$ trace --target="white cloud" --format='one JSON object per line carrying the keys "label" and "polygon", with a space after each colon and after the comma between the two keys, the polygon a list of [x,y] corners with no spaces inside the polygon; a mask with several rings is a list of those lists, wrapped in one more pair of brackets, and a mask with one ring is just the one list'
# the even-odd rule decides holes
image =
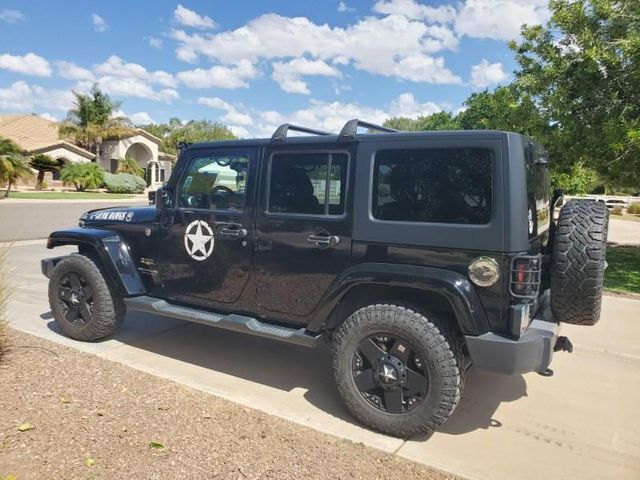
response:
{"label": "white cloud", "polygon": [[373,7],[373,11],[380,14],[393,15],[402,15],[411,19],[424,20],[430,23],[444,23],[451,22],[456,16],[456,9],[450,5],[443,5],[435,7],[420,4],[414,0],[378,0]]}
{"label": "white cloud", "polygon": [[[353,64],[355,68],[374,74],[406,78],[410,77],[416,81],[444,81],[448,78],[457,83],[459,79],[444,67],[442,59],[434,59],[430,63],[430,68],[444,71],[405,75],[400,67],[407,63],[415,63],[415,59],[420,59],[420,63],[426,64],[428,55],[444,49],[456,49],[458,40],[448,27],[435,25],[431,26],[400,15],[389,15],[383,18],[367,17],[345,28],[314,23],[306,17],[289,18],[274,14],[266,14],[250,21],[238,29],[217,34],[190,34],[182,30],[173,30],[172,35],[179,43],[176,53],[181,60],[193,62],[202,54],[223,64],[232,64],[242,60],[248,60],[255,64],[262,59],[282,59],[307,57],[316,60],[330,61],[335,65]],[[299,85],[297,90],[305,90]]]}
{"label": "white cloud", "polygon": [[174,20],[178,23],[185,26],[200,29],[211,29],[216,26],[215,22],[209,17],[200,15],[196,12],[180,5],[179,3],[174,12]]}
{"label": "white cloud", "polygon": [[[174,89],[168,88],[157,90],[144,80],[136,78],[130,77],[102,76],[96,82],[105,93],[124,97],[135,97],[170,103],[180,97],[178,92]],[[73,89],[84,92],[89,91],[92,86],[93,82],[89,81],[80,81]]]}
{"label": "white cloud", "polygon": [[429,101],[421,103],[410,93],[403,93],[397,97],[385,108],[377,108],[364,106],[354,102],[329,102],[311,99],[306,107],[286,113],[270,110],[265,111],[251,110],[239,105],[233,105],[218,97],[202,97],[198,99],[198,103],[227,112],[219,120],[229,123],[238,119],[227,115],[231,113],[239,113],[242,117],[242,122],[235,122],[249,131],[242,134],[235,133],[242,137],[255,136],[269,137],[281,123],[291,123],[309,126],[331,132],[338,132],[349,119],[357,118],[380,124],[390,117],[401,116],[415,118],[441,111],[445,108],[449,109],[449,105],[440,105]]}
{"label": "white cloud", "polygon": [[4,21],[10,23],[17,23],[25,19],[24,14],[18,10],[12,9],[4,9],[0,11],[0,21]]}
{"label": "white cloud", "polygon": [[46,89],[37,85],[31,85],[24,81],[17,81],[5,88],[0,88],[0,109],[18,111],[34,111],[40,109],[47,109],[59,111],[64,111],[69,109],[73,101],[73,96],[70,91],[64,90]]}
{"label": "white cloud", "polygon": [[163,45],[163,40],[159,38],[155,37],[146,37],[146,39],[149,44],[152,48],[158,49],[162,49]]}
{"label": "white cloud", "polygon": [[435,58],[423,55],[415,55],[406,57],[394,65],[393,73],[398,77],[417,82],[426,82],[438,84],[458,84],[462,83],[461,78],[444,67],[444,59],[441,57]]}
{"label": "white cloud", "polygon": [[85,68],[79,66],[72,62],[62,61],[55,62],[57,70],[58,75],[64,78],[78,80],[83,80],[94,81],[95,77],[91,71]]}
{"label": "white cloud", "polygon": [[502,82],[508,78],[508,74],[504,72],[502,63],[497,62],[490,64],[488,60],[484,59],[478,64],[471,67],[471,84],[477,87],[484,88]]}
{"label": "white cloud", "polygon": [[390,116],[399,117],[418,118],[416,117],[430,115],[439,112],[443,110],[442,106],[430,101],[422,103],[417,101],[412,93],[403,93],[392,101],[388,110]]}
{"label": "white cloud", "polygon": [[323,60],[309,60],[305,58],[299,58],[286,62],[274,62],[272,78],[279,84],[282,90],[289,93],[310,94],[309,88],[305,81],[300,77],[309,75],[323,76],[340,77],[341,73],[335,68],[330,66]]}
{"label": "white cloud", "polygon": [[4,69],[18,73],[28,75],[48,77],[51,76],[52,70],[48,61],[42,57],[33,53],[29,53],[23,56],[6,54],[0,55],[0,69]]}
{"label": "white cloud", "polygon": [[173,75],[161,70],[155,71],[149,71],[140,64],[132,63],[125,63],[125,61],[116,55],[112,55],[103,63],[94,66],[94,73],[100,75],[127,78],[133,78],[167,87],[177,87],[177,82]]}
{"label": "white cloud", "polygon": [[340,1],[337,8],[337,11],[342,13],[347,12],[351,12],[355,11],[355,8],[349,7],[344,1]]}
{"label": "white cloud", "polygon": [[135,125],[145,125],[155,123],[148,113],[141,111],[142,112],[137,112],[133,114],[128,115],[124,115]]}
{"label": "white cloud", "polygon": [[45,113],[40,113],[39,116],[47,120],[53,121],[55,122],[59,121],[59,119],[53,115],[47,112],[43,112]]}
{"label": "white cloud", "polygon": [[255,66],[247,60],[243,60],[232,66],[223,66],[217,65],[207,69],[198,68],[193,70],[180,72],[175,75],[182,82],[192,88],[211,88],[215,87],[220,88],[231,89],[244,88],[249,86],[247,80],[256,78],[259,74]]}
{"label": "white cloud", "polygon": [[501,40],[509,40],[518,38],[522,24],[532,25],[545,23],[550,17],[550,13],[548,9],[547,0],[467,0],[458,12],[455,22],[455,29],[457,33],[477,38],[489,38]]}
{"label": "white cloud", "polygon": [[96,32],[104,32],[110,28],[110,25],[99,15],[95,13],[94,12],[91,16],[92,23]]}
{"label": "white cloud", "polygon": [[218,97],[200,97],[196,102],[200,104],[212,108],[225,111],[226,113],[221,117],[221,121],[238,126],[249,126],[253,124],[253,120],[251,116],[245,113],[241,112],[234,106]]}

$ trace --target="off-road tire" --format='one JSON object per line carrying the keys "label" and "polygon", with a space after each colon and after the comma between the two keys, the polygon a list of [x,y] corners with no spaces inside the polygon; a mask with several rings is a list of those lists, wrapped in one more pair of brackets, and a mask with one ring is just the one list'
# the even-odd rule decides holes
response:
{"label": "off-road tire", "polygon": [[551,307],[555,318],[562,322],[579,325],[594,325],[599,321],[601,310],[601,302],[606,264],[606,251],[609,213],[604,202],[588,201],[570,201],[562,207],[555,231],[552,254],[550,284],[551,288]]}
{"label": "off-road tire", "polygon": [[[49,302],[54,318],[62,331],[68,336],[74,339],[84,341],[94,341],[111,335],[115,332],[122,322],[126,313],[126,307],[121,297],[110,287],[96,261],[89,256],[80,254],[72,254],[59,261],[52,273],[49,283]],[[70,272],[74,272],[82,276],[93,289],[93,306],[91,320],[82,325],[76,325],[66,319],[59,300],[59,286],[62,278]]]}
{"label": "off-road tire", "polygon": [[[440,322],[431,314],[424,315],[408,307],[394,304],[377,304],[362,308],[351,315],[342,323],[335,333],[333,341],[333,367],[335,379],[341,397],[352,414],[364,424],[376,430],[402,438],[409,438],[417,434],[429,434],[445,422],[454,411],[461,399],[465,376],[465,365],[461,342]],[[398,414],[384,412],[371,405],[363,396],[355,385],[352,367],[352,360],[358,344],[364,338],[377,333],[386,333],[400,336],[408,340],[427,365],[429,386],[424,400],[410,411]]]}

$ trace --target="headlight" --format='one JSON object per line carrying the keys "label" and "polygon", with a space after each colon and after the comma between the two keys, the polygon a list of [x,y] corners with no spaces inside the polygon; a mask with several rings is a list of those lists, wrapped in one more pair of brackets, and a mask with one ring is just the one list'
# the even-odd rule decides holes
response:
{"label": "headlight", "polygon": [[88,212],[84,212],[80,217],[78,222],[79,226],[83,227],[88,216]]}
{"label": "headlight", "polygon": [[477,257],[468,267],[469,276],[473,283],[481,287],[488,287],[494,284],[499,280],[500,274],[498,263],[492,257]]}

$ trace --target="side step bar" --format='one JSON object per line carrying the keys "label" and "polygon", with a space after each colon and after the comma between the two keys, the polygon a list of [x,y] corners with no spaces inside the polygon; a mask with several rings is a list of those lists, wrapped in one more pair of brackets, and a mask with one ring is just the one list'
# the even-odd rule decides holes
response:
{"label": "side step bar", "polygon": [[295,329],[266,323],[254,318],[233,314],[228,315],[212,313],[194,308],[178,306],[156,298],[145,296],[124,299],[128,310],[139,311],[217,327],[221,328],[268,338],[307,347],[314,347],[320,342],[322,335],[309,332],[305,328]]}

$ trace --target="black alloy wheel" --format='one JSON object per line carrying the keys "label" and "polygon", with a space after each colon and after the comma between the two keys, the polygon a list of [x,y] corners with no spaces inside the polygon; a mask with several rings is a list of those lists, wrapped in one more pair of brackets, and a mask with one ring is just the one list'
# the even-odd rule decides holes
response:
{"label": "black alloy wheel", "polygon": [[84,325],[91,321],[93,313],[94,295],[93,290],[86,280],[80,273],[70,271],[61,278],[58,295],[61,309],[66,320],[75,325]]}
{"label": "black alloy wheel", "polygon": [[405,413],[413,409],[424,400],[429,386],[428,374],[420,357],[416,354],[413,346],[406,340],[398,336],[384,333],[367,336],[358,344],[356,352],[353,356],[352,368],[354,380],[356,386],[364,398],[375,407],[384,412],[395,414]]}

